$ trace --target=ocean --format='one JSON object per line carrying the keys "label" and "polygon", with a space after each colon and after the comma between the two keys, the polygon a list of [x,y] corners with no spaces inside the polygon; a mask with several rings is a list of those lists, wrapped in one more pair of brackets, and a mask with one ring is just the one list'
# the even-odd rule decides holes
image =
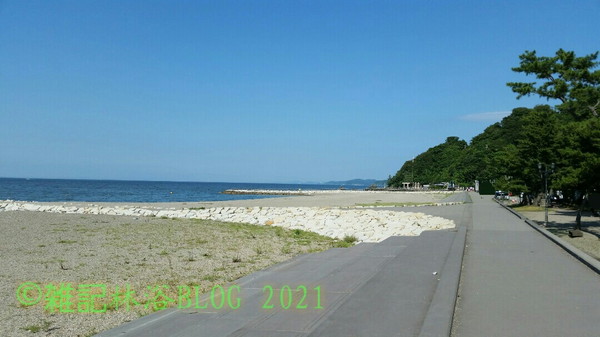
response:
{"label": "ocean", "polygon": [[[242,183],[200,182],[133,181],[109,180],[84,180],[0,178],[0,200],[36,201],[41,202],[61,202],[66,201],[89,202],[174,202],[217,201],[247,199],[272,198],[278,196],[244,195],[233,195],[220,193],[228,189],[252,189],[303,190],[334,190],[341,186],[334,185]],[[363,189],[368,186],[352,186],[346,188]]]}

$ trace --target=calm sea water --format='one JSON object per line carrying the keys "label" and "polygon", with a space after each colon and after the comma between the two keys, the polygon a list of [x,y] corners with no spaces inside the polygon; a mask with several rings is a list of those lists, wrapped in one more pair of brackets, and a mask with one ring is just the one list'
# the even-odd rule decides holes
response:
{"label": "calm sea water", "polygon": [[[328,190],[340,188],[339,186],[331,185],[272,184],[240,183],[196,182],[168,182],[146,181],[83,180],[43,179],[26,179],[0,178],[0,200],[41,201],[74,201],[97,202],[172,202],[215,201],[266,198],[275,196],[235,195],[220,194],[223,191],[229,189],[245,189],[320,190]],[[352,188],[366,188],[361,186],[352,186]]]}

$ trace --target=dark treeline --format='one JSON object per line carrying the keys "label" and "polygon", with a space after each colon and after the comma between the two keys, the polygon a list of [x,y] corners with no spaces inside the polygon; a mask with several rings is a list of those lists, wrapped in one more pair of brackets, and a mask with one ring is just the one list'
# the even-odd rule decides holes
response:
{"label": "dark treeline", "polygon": [[560,50],[553,57],[538,57],[535,52],[526,52],[520,56],[521,64],[512,70],[535,76],[541,83],[525,83],[519,82],[506,84],[520,97],[533,94],[560,101],[557,106],[541,105],[531,108],[517,108],[501,121],[488,127],[468,143],[456,137],[448,137],[445,143],[432,147],[412,160],[407,161],[397,173],[388,180],[388,186],[401,187],[403,182],[418,182],[428,184],[453,181],[464,186],[472,186],[475,180],[492,182],[495,188],[508,191],[536,193],[542,190],[542,179],[537,163],[555,164],[555,169],[549,180],[549,188],[559,189],[568,193],[575,190],[588,191],[600,188],[600,104],[600,70],[592,71],[599,63],[595,61],[599,53],[576,58],[575,53]]}

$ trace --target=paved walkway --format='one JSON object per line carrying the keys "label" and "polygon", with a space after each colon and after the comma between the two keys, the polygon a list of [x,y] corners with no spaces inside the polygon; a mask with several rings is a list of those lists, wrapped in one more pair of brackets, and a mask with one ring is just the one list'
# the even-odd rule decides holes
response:
{"label": "paved walkway", "polygon": [[[420,237],[392,237],[378,244],[363,244],[347,249],[333,249],[321,253],[305,255],[237,280],[238,289],[227,285],[224,290],[232,290],[230,300],[234,307],[240,299],[239,309],[231,310],[215,310],[208,297],[202,297],[199,306],[208,305],[208,309],[194,308],[162,311],[97,335],[102,337],[161,336],[274,336],[449,336],[451,327],[454,336],[600,336],[600,276],[490,199],[472,193],[473,204],[438,207],[420,207],[413,210],[452,219],[460,226],[455,230],[424,232]],[[288,310],[288,289],[295,290]],[[222,297],[216,296],[213,301],[218,307]],[[460,277],[460,299],[456,300]]]}
{"label": "paved walkway", "polygon": [[[392,237],[380,243],[365,243],[349,248],[336,248],[320,253],[304,255],[266,270],[260,271],[236,281],[239,290],[225,285],[226,290],[232,289],[232,303],[235,307],[240,298],[239,308],[232,310],[214,310],[209,298],[204,297],[199,306],[208,305],[208,309],[201,309],[165,310],[142,318],[98,335],[103,337],[162,336],[184,337],[193,336],[255,336],[268,337],[307,336],[417,336],[423,330],[437,335],[441,329],[447,337],[452,319],[460,271],[466,228],[423,232],[419,237]],[[431,207],[459,220],[463,215],[463,205],[456,208]],[[289,289],[296,290],[300,286],[300,292],[294,292],[291,307],[287,310]],[[304,294],[302,286],[306,287],[305,301],[299,303]],[[213,301],[220,307],[221,300],[220,296]],[[269,286],[273,288],[273,296],[269,298],[271,292]],[[264,309],[265,304],[274,306]]]}
{"label": "paved walkway", "polygon": [[489,197],[472,194],[473,204],[472,227],[468,228],[467,243],[464,259],[464,269],[461,277],[460,296],[456,309],[453,330],[453,336],[600,336],[600,276],[514,215],[494,202]]}

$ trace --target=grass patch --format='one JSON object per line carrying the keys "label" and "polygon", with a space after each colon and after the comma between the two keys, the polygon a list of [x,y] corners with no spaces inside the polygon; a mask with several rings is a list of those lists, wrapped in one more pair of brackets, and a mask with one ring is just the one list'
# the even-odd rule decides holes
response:
{"label": "grass patch", "polygon": [[296,240],[296,242],[298,245],[305,246],[309,246],[311,243],[311,241],[307,239],[298,239],[300,240]]}
{"label": "grass patch", "polygon": [[335,248],[348,248],[354,246],[354,244],[353,243],[349,243],[344,241],[336,241],[332,243],[332,247]]}
{"label": "grass patch", "polygon": [[220,275],[216,274],[211,274],[203,277],[203,280],[205,280],[209,282],[215,282],[215,281],[220,279]]}
{"label": "grass patch", "polygon": [[43,325],[34,325],[23,327],[20,329],[34,333],[37,333],[43,331],[47,331],[50,327],[52,323],[48,321],[44,320],[42,324]]}
{"label": "grass patch", "polygon": [[355,236],[351,235],[347,235],[341,240],[337,240],[332,243],[332,247],[337,248],[348,248],[354,246],[355,244],[358,240]]}
{"label": "grass patch", "polygon": [[358,240],[355,236],[351,235],[346,235],[345,237],[344,235],[343,241],[347,243],[354,243],[358,241]]}
{"label": "grass patch", "polygon": [[285,233],[283,229],[284,228],[279,227],[275,227],[275,235],[279,237],[281,237],[285,235]]}
{"label": "grass patch", "polygon": [[511,206],[512,209],[519,212],[542,212],[546,209],[543,207],[532,205],[527,205],[525,206]]}
{"label": "grass patch", "polygon": [[76,240],[59,240],[58,243],[63,244],[73,244],[77,242]]}
{"label": "grass patch", "polygon": [[286,255],[291,253],[291,247],[288,245],[286,245],[281,248],[281,253]]}

